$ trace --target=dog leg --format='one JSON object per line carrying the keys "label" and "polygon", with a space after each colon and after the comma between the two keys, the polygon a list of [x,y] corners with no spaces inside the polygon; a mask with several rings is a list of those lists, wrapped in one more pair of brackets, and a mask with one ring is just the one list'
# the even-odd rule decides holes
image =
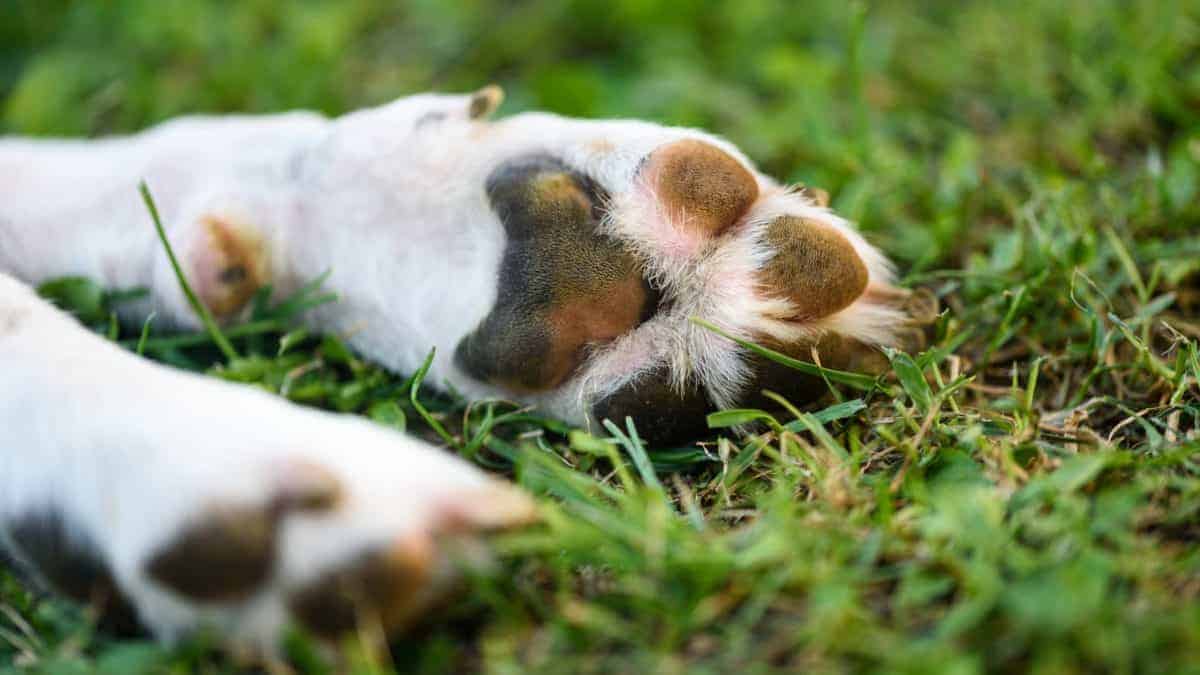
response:
{"label": "dog leg", "polygon": [[90,141],[0,138],[0,270],[32,284],[63,276],[81,276],[115,289],[145,288],[150,291],[147,301],[123,307],[130,321],[140,321],[151,311],[156,311],[160,324],[193,327],[199,324],[180,289],[138,190],[144,179],[152,192],[169,238],[187,275],[210,310],[220,318],[233,319],[258,287],[267,282],[287,284],[288,278],[273,267],[285,259],[270,254],[294,210],[295,192],[291,182],[296,157],[322,138],[327,121],[312,114],[287,114],[260,118],[183,118],[132,136]]}
{"label": "dog leg", "polygon": [[160,638],[170,641],[204,626],[216,629],[236,645],[269,650],[284,627],[295,622],[331,639],[368,616],[394,631],[410,623],[441,594],[454,574],[448,547],[488,530],[519,525],[534,516],[531,502],[517,490],[420,441],[393,434],[362,420],[302,409],[258,390],[167,369],[132,355],[84,329],[11,277],[0,276],[0,545],[32,575],[62,593],[138,619]]}
{"label": "dog leg", "polygon": [[[809,190],[785,187],[761,173],[732,144],[704,132],[628,120],[587,122],[533,112],[486,122],[499,97],[493,88],[472,95],[418,95],[330,120],[300,116],[177,121],[130,139],[73,145],[0,141],[0,172],[41,178],[0,179],[0,216],[0,267],[31,283],[58,274],[82,274],[114,286],[149,286],[153,306],[132,307],[129,319],[140,320],[152,307],[166,323],[197,325],[159,248],[134,186],[145,175],[156,194],[169,235],[202,300],[221,318],[235,321],[258,285],[269,282],[279,293],[328,271],[328,287],[341,299],[305,313],[308,328],[341,334],[356,351],[396,372],[413,372],[436,347],[426,381],[473,398],[501,397],[526,403],[578,425],[631,415],[658,444],[684,442],[705,431],[704,410],[758,404],[757,392],[785,384],[793,403],[804,405],[828,391],[823,379],[778,370],[703,325],[841,370],[881,363],[880,346],[901,346],[919,325],[885,258]],[[72,196],[66,212],[51,198],[66,182],[85,183],[88,199]],[[648,428],[685,417],[695,428],[651,436]]]}

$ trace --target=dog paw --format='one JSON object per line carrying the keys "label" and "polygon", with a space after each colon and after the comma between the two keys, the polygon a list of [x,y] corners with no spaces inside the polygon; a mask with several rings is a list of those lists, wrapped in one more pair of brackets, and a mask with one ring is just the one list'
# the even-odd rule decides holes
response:
{"label": "dog paw", "polygon": [[[162,516],[129,522],[130,531],[104,530],[113,538],[118,584],[146,623],[159,635],[169,639],[208,625],[221,627],[234,640],[268,648],[287,625],[296,625],[330,641],[368,621],[388,634],[406,628],[451,589],[456,569],[456,554],[476,550],[485,532],[524,525],[536,516],[532,502],[523,493],[424,443],[380,430],[365,422],[279,406],[270,398],[254,406],[248,397],[237,407],[222,400],[222,435],[184,453],[173,447],[170,460],[148,466],[138,482],[155,484],[156,490],[128,491],[128,510]],[[245,427],[231,438],[230,416],[249,416],[255,429],[270,429],[267,434]]]}
{"label": "dog paw", "polygon": [[[140,624],[168,642],[201,630],[215,631],[232,645],[268,655],[287,627],[296,625],[331,641],[366,622],[387,632],[403,630],[453,588],[460,555],[486,554],[485,534],[530,522],[537,515],[532,501],[516,488],[447,453],[358,419],[303,409],[259,390],[161,368],[126,354],[41,305],[32,305],[35,314],[6,339],[9,375],[23,392],[21,400],[0,398],[0,420],[15,443],[0,482],[0,545],[36,579],[65,595],[96,606],[119,627]],[[72,378],[47,378],[31,357],[41,353],[56,354]]]}
{"label": "dog paw", "polygon": [[726,406],[775,406],[761,391],[770,389],[801,405],[825,394],[826,383],[754,355],[700,324],[711,323],[726,333],[829,368],[872,371],[886,365],[879,347],[912,346],[910,336],[927,317],[909,305],[910,293],[893,286],[890,264],[842,219],[830,211],[820,190],[785,187],[758,173],[743,156],[723,141],[690,131],[566,122],[568,130],[549,135],[569,139],[556,148],[497,161],[486,181],[487,199],[506,236],[495,303],[483,321],[456,346],[456,364],[468,375],[579,422],[633,417],[645,437],[664,444],[683,441],[704,434],[704,413]]}

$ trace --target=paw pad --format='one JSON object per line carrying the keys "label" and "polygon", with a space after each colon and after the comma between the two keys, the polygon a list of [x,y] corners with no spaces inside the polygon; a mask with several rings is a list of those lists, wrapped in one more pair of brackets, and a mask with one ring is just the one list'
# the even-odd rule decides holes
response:
{"label": "paw pad", "polygon": [[289,602],[292,613],[305,627],[319,636],[334,639],[353,630],[361,618],[368,617],[378,620],[387,632],[399,631],[412,620],[428,601],[427,587],[431,580],[433,559],[432,542],[427,536],[418,533],[387,550],[364,553],[352,562],[324,576],[293,594]]}
{"label": "paw pad", "polygon": [[206,602],[235,601],[253,594],[269,577],[275,561],[278,517],[268,510],[252,508],[222,508],[211,513],[178,535],[147,563],[146,570],[150,577],[167,587],[191,599]]}
{"label": "paw pad", "polygon": [[292,592],[288,604],[294,616],[311,631],[324,638],[335,638],[357,627],[362,620],[375,620],[388,634],[403,629],[445,594],[454,578],[453,560],[447,551],[463,545],[468,551],[480,533],[514,528],[532,522],[537,516],[535,505],[529,497],[513,486],[496,482],[477,489],[453,495],[434,509],[435,515],[425,528],[406,535],[387,547],[363,552],[338,568]]}
{"label": "paw pad", "polygon": [[134,609],[119,590],[111,572],[94,542],[82,534],[79,525],[70,521],[57,509],[47,508],[29,513],[0,525],[10,539],[20,562],[30,566],[30,571],[47,586],[73,600],[89,604],[98,611],[103,625],[120,633],[132,633],[138,624]]}
{"label": "paw pad", "polygon": [[683,215],[679,222],[685,227],[707,237],[715,236],[731,226],[746,213],[758,196],[757,180],[742,163],[712,144],[693,139],[686,139],[671,143],[656,150],[650,157],[644,171],[649,176],[658,198],[670,213]]}
{"label": "paw pad", "polygon": [[227,318],[239,312],[267,280],[268,272],[265,247],[260,237],[248,227],[210,215],[202,220],[201,244],[193,255],[193,278],[199,298],[217,318]]}
{"label": "paw pad", "polygon": [[862,295],[868,284],[868,269],[850,242],[833,228],[814,221],[792,216],[785,216],[770,222],[766,232],[766,242],[775,253],[760,273],[760,281],[767,292],[789,299],[796,310],[796,315],[788,319],[803,321],[825,317],[847,307]]}
{"label": "paw pad", "polygon": [[638,264],[618,241],[599,233],[600,209],[605,197],[593,183],[550,157],[532,156],[507,163],[494,171],[487,184],[488,196],[509,237],[501,264],[497,303],[478,328],[458,345],[455,361],[473,376],[519,393],[552,389],[568,378],[585,357],[588,346],[617,338],[640,324],[657,305],[657,295],[643,277]]}
{"label": "paw pad", "polygon": [[706,416],[715,410],[703,388],[692,382],[681,392],[674,389],[669,380],[669,373],[664,366],[644,373],[594,404],[590,416],[598,422],[607,419],[624,428],[626,416],[632,418],[642,439],[653,445],[669,445],[686,442],[704,435],[708,431]]}
{"label": "paw pad", "polygon": [[280,522],[286,514],[299,511],[325,511],[335,507],[342,491],[339,482],[324,468],[304,462],[291,462],[277,468],[277,492],[266,505],[215,507],[179,533],[146,563],[146,572],[158,582],[187,597],[204,602],[236,601],[252,594],[267,581],[275,566]]}

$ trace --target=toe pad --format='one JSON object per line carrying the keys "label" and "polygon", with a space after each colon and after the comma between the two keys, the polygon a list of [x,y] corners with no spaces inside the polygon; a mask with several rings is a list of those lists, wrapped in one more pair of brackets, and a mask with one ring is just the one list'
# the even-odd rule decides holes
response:
{"label": "toe pad", "polygon": [[766,233],[766,241],[775,254],[760,273],[760,280],[768,293],[785,297],[793,303],[796,309],[795,320],[812,320],[830,315],[850,305],[866,290],[869,270],[850,242],[833,228],[815,221],[793,216],[784,216],[771,222]]}
{"label": "toe pad", "polygon": [[712,144],[692,138],[671,143],[655,151],[650,157],[645,171],[651,180],[659,199],[670,212],[682,215],[681,224],[706,236],[715,236],[730,227],[747,212],[758,196],[758,186],[755,177],[741,162]]}

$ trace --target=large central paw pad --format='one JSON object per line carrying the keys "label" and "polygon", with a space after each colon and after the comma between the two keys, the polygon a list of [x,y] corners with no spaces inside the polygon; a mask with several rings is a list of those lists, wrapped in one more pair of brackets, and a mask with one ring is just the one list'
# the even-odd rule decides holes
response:
{"label": "large central paw pad", "polygon": [[508,163],[495,171],[487,183],[487,194],[509,237],[501,265],[498,296],[494,308],[479,327],[459,344],[455,360],[473,376],[517,392],[541,391],[558,387],[586,359],[588,346],[612,340],[639,325],[654,309],[659,298],[640,272],[637,263],[618,241],[600,233],[598,225],[606,195],[598,185],[550,157],[536,156]]}

